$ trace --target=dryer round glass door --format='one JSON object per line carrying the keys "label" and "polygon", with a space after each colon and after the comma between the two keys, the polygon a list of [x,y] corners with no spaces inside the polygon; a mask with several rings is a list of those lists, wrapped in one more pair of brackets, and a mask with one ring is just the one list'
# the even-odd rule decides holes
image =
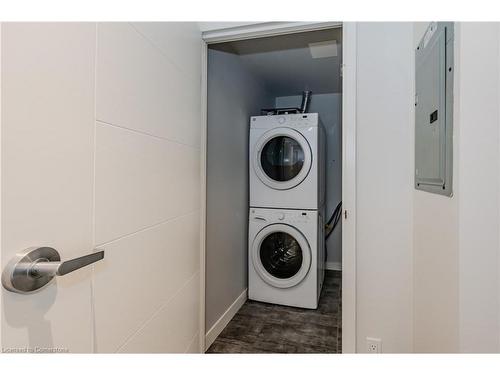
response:
{"label": "dryer round glass door", "polygon": [[272,179],[281,182],[290,180],[296,177],[302,168],[304,163],[304,151],[300,145],[295,139],[288,136],[276,136],[268,141],[263,148],[260,159],[262,170]]}
{"label": "dryer round glass door", "polygon": [[257,141],[254,151],[254,169],[260,180],[268,186],[276,189],[283,190],[293,188],[302,182],[307,176],[311,167],[312,161],[312,155],[310,147],[306,139],[298,132],[289,128],[276,128],[267,132]]}
{"label": "dryer round glass door", "polygon": [[294,286],[298,284],[304,279],[308,272],[311,264],[311,251],[309,245],[303,235],[297,230],[289,225],[281,224],[273,224],[261,230],[254,239],[252,251],[252,259],[255,270],[264,281],[273,286],[282,288],[286,288]]}

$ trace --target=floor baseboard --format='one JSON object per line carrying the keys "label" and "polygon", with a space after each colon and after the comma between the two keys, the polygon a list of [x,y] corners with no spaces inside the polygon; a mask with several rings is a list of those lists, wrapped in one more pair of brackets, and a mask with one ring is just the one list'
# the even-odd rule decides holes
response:
{"label": "floor baseboard", "polygon": [[238,311],[241,308],[248,298],[248,289],[245,289],[217,321],[208,331],[205,336],[205,350],[207,350],[212,344],[227,325]]}
{"label": "floor baseboard", "polygon": [[325,267],[326,271],[327,270],[341,271],[342,269],[342,263],[340,262],[326,262]]}

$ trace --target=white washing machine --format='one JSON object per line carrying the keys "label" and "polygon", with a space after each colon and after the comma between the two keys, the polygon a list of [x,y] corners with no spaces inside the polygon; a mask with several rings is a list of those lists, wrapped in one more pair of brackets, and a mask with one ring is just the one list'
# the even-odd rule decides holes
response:
{"label": "white washing machine", "polygon": [[249,225],[249,298],[257,301],[313,309],[317,308],[324,277],[324,225],[322,216],[315,210],[294,210],[250,208]]}
{"label": "white washing machine", "polygon": [[317,113],[264,116],[255,116],[250,119],[249,165],[250,201],[250,207],[288,208],[295,209],[319,209],[323,207],[325,196],[325,157],[326,141],[325,132]]}

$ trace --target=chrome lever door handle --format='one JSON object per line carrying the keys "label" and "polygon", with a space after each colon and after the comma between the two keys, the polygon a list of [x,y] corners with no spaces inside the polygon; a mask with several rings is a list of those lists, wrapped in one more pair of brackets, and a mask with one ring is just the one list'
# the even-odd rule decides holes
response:
{"label": "chrome lever door handle", "polygon": [[43,260],[35,261],[29,271],[30,276],[34,277],[49,276],[62,276],[74,271],[78,269],[91,264],[100,260],[104,258],[104,251],[100,249],[100,251],[66,261],[62,262],[50,261]]}
{"label": "chrome lever door handle", "polygon": [[60,276],[65,275],[78,269],[86,266],[96,262],[104,258],[104,250],[96,249],[97,251],[93,253],[76,258],[66,261],[62,262],[58,268],[57,275]]}
{"label": "chrome lever door handle", "polygon": [[2,274],[2,284],[4,288],[12,292],[26,294],[34,292],[39,290],[51,282],[57,276],[62,276],[98,261],[104,259],[104,250],[98,249],[93,253],[66,261],[61,261],[59,253],[54,248],[48,247],[34,247],[29,248],[18,254],[7,264]]}

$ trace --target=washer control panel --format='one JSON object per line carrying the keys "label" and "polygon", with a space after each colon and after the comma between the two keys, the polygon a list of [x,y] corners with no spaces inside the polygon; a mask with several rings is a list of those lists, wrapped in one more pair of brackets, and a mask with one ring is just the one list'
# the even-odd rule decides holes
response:
{"label": "washer control panel", "polygon": [[302,210],[290,210],[272,209],[268,209],[250,208],[250,218],[252,221],[259,222],[275,223],[279,222],[290,223],[304,223],[309,222],[316,219],[312,217],[315,212],[306,211]]}

